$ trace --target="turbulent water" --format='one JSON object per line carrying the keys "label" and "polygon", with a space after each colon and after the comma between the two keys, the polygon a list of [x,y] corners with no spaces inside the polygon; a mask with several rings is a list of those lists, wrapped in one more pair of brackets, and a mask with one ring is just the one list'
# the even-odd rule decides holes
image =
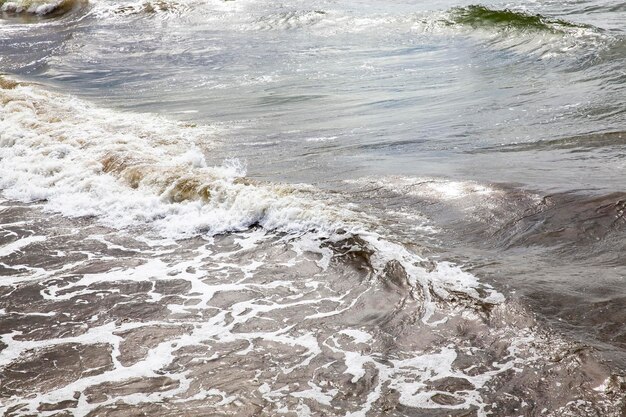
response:
{"label": "turbulent water", "polygon": [[484,3],[348,0],[263,2],[259,0],[0,0],[0,411],[7,416],[473,416],[626,417],[626,2],[556,0]]}

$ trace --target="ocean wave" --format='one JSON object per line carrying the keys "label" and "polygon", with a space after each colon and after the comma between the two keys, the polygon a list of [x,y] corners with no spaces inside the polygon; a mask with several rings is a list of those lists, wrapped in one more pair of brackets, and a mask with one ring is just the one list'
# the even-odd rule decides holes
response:
{"label": "ocean wave", "polygon": [[50,1],[42,0],[0,0],[0,17],[6,18],[15,17],[30,17],[48,18],[61,16],[73,11],[83,8],[87,4],[87,0],[54,0]]}
{"label": "ocean wave", "polygon": [[276,13],[261,14],[253,13],[246,19],[239,16],[233,20],[234,27],[247,31],[270,31],[303,30],[320,37],[327,37],[355,34],[385,33],[388,37],[398,34],[431,35],[465,37],[472,37],[492,48],[539,56],[544,59],[556,57],[575,51],[587,50],[596,53],[606,47],[612,42],[612,38],[601,29],[593,26],[571,22],[563,19],[540,15],[521,10],[503,9],[493,9],[478,4],[441,11],[418,12],[401,15],[388,13],[384,14],[360,15],[334,9],[293,10]]}
{"label": "ocean wave", "polygon": [[591,29],[591,26],[578,24],[560,19],[551,18],[537,14],[532,14],[521,11],[516,11],[509,9],[493,9],[480,5],[472,5],[465,7],[454,8],[448,13],[447,23],[451,25],[458,25],[469,26],[473,28],[483,28],[501,30],[542,31],[553,33],[565,33],[571,29]]}
{"label": "ocean wave", "polygon": [[[211,166],[209,156],[219,144],[220,131],[210,126],[191,126],[150,115],[125,114],[95,107],[73,97],[5,79],[0,90],[0,188],[5,199],[40,203],[46,211],[101,224],[124,235],[115,243],[115,232],[88,232],[88,240],[97,242],[106,260],[117,259],[126,252],[133,260],[108,269],[77,259],[74,265],[61,256],[61,269],[30,268],[17,254],[32,254],[34,245],[53,245],[58,233],[27,234],[6,249],[4,266],[15,274],[2,285],[38,286],[35,292],[51,303],[84,302],[91,297],[105,297],[115,306],[127,306],[124,283],[147,284],[149,303],[161,300],[160,310],[138,308],[148,313],[133,323],[113,321],[116,313],[92,314],[89,324],[74,334],[39,339],[14,333],[3,335],[2,369],[16,374],[69,347],[78,357],[94,355],[106,364],[89,377],[79,372],[61,383],[53,371],[51,388],[38,385],[3,389],[22,416],[81,393],[77,402],[80,416],[118,406],[155,404],[183,395],[182,405],[197,393],[190,384],[197,354],[183,366],[176,358],[195,348],[224,349],[220,366],[234,358],[265,372],[252,391],[258,392],[275,416],[312,406],[323,416],[335,400],[350,413],[378,413],[382,401],[394,401],[400,408],[466,410],[484,417],[493,410],[490,388],[511,382],[517,386],[541,386],[547,377],[555,387],[557,374],[582,360],[592,364],[569,378],[576,383],[576,393],[613,404],[611,382],[597,388],[606,379],[604,370],[592,374],[594,362],[569,351],[570,345],[531,327],[533,320],[507,302],[502,294],[453,263],[437,262],[418,255],[386,234],[380,220],[360,210],[342,195],[331,195],[310,186],[261,182],[245,177],[245,165],[235,159]],[[146,324],[159,328],[168,325],[165,309],[187,326],[184,332],[157,337],[158,342],[136,359],[126,357],[125,332],[143,331]],[[430,181],[423,186],[403,185],[430,193],[435,198],[453,200],[496,193],[477,184]],[[143,396],[117,391],[100,399],[92,393],[134,378],[152,378],[165,373],[172,379],[162,391]],[[323,367],[336,389],[309,383],[309,389],[289,383],[307,381]],[[164,288],[174,275],[182,284],[183,297],[166,297]],[[219,394],[220,402],[212,410],[228,404],[231,386],[203,397]],[[288,360],[278,366],[258,367],[259,359]],[[31,400],[19,402],[23,392],[34,393]],[[170,239],[147,245],[154,235]],[[222,344],[245,343],[235,350]],[[339,392],[359,393],[354,399]],[[552,351],[562,356],[550,362]],[[86,314],[81,304],[77,314]],[[297,403],[280,404],[294,398]]]}
{"label": "ocean wave", "polygon": [[141,1],[126,2],[122,4],[95,1],[93,9],[90,14],[101,19],[139,17],[165,19],[174,18],[178,18],[191,10],[191,5],[183,1],[149,0],[139,0]]}
{"label": "ocean wave", "polygon": [[245,167],[238,160],[229,160],[220,165],[209,166],[204,153],[210,154],[218,133],[210,127],[190,127],[151,116],[122,114],[93,107],[79,100],[25,85],[13,85],[11,89],[0,90],[3,113],[0,121],[0,186],[5,197],[26,202],[43,201],[47,210],[73,217],[94,216],[105,225],[118,228],[147,227],[166,237],[177,239],[200,235],[208,236],[246,230],[257,225],[268,231],[299,236],[310,233],[321,246],[337,248],[354,238],[352,246],[373,252],[367,259],[369,268],[381,274],[396,261],[415,287],[422,288],[427,308],[424,319],[428,320],[434,313],[434,299],[455,299],[457,293],[467,294],[469,302],[496,304],[504,299],[496,291],[453,266],[441,264],[429,272],[429,267],[415,265],[424,260],[377,232],[378,222],[338,196],[329,196],[309,186],[262,183],[245,177]]}
{"label": "ocean wave", "polygon": [[[201,3],[189,0],[166,1],[162,0],[141,0],[121,3],[92,0],[89,14],[99,19],[151,18],[177,20],[186,25],[210,21],[215,29],[251,32],[284,31],[303,31],[319,37],[331,37],[355,34],[383,34],[387,37],[413,35],[471,37],[491,48],[533,55],[546,59],[583,51],[596,54],[614,41],[615,36],[597,27],[518,9],[499,9],[478,5],[458,7],[440,11],[412,12],[403,14],[385,13],[362,14],[357,12],[331,8],[316,8],[292,9],[285,7],[278,10],[262,8],[255,2],[222,2]],[[57,0],[63,3],[72,0]]]}
{"label": "ocean wave", "polygon": [[608,46],[612,40],[610,36],[599,28],[589,25],[580,24],[561,19],[530,13],[524,10],[498,9],[493,9],[480,5],[454,8],[434,18],[421,19],[414,26],[415,30],[426,33],[439,34],[454,34],[458,36],[467,36],[476,38],[491,48],[500,49],[547,59],[567,55],[574,51],[582,52],[587,51],[594,55]]}

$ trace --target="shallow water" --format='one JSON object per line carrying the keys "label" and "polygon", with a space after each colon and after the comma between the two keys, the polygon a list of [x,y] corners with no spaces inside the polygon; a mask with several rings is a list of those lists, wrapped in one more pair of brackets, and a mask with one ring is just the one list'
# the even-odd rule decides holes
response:
{"label": "shallow water", "polygon": [[625,225],[626,17],[623,5],[603,1],[490,3],[383,1],[262,3],[257,0],[34,2],[0,2],[0,148],[0,379],[0,408],[8,415],[228,415],[621,416],[626,414],[626,290]]}

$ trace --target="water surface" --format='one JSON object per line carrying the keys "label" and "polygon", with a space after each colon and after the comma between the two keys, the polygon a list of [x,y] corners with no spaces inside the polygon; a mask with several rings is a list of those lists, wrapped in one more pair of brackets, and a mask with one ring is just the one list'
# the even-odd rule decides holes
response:
{"label": "water surface", "polygon": [[216,1],[0,1],[0,152],[0,274],[0,376],[4,381],[0,403],[7,415],[133,415],[235,415],[623,416],[626,363],[626,261],[624,254],[626,137],[626,5],[602,1],[493,2],[329,1],[268,3],[255,0]]}

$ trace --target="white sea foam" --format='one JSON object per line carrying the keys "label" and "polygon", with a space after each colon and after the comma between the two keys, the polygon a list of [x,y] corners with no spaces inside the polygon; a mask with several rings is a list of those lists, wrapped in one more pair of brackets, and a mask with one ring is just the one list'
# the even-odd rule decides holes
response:
{"label": "white sea foam", "polygon": [[45,241],[47,237],[43,236],[31,236],[23,238],[16,241],[0,247],[0,257],[4,257],[18,251],[22,251],[26,247],[31,244],[37,242]]}
{"label": "white sea foam", "polygon": [[[0,121],[0,155],[2,159],[0,184],[6,197],[23,201],[45,200],[47,208],[71,216],[97,216],[108,225],[124,227],[148,223],[167,236],[180,237],[203,231],[210,234],[245,229],[256,222],[270,229],[306,230],[326,226],[317,219],[326,219],[329,227],[341,211],[306,198],[307,187],[296,188],[280,185],[256,185],[238,181],[245,174],[245,165],[237,160],[229,160],[218,166],[208,166],[203,151],[209,153],[215,138],[215,130],[208,128],[191,128],[149,116],[126,115],[95,108],[73,98],[37,91],[29,86],[3,92],[7,98]],[[202,193],[210,193],[210,198],[202,199]]]}
{"label": "white sea foam", "polygon": [[319,137],[314,137],[306,138],[306,141],[309,142],[327,142],[336,140],[339,137],[337,136],[321,136]]}
{"label": "white sea foam", "polygon": [[[309,380],[296,377],[297,383],[284,384],[279,380],[315,365],[315,374],[332,365],[354,384],[367,377],[372,384],[361,398],[355,396],[355,410],[343,410],[342,415],[366,416],[389,387],[399,394],[398,402],[406,407],[459,409],[476,408],[479,416],[488,416],[482,391],[493,378],[524,365],[525,346],[535,342],[531,334],[515,334],[516,339],[508,340],[508,353],[497,362],[484,364],[489,370],[478,372],[462,371],[455,363],[462,351],[477,352],[479,348],[450,345],[429,346],[427,352],[418,349],[382,355],[368,349],[380,341],[377,326],[366,329],[347,326],[334,334],[324,327],[325,320],[310,324],[310,329],[297,325],[297,316],[312,308],[326,308],[329,302],[346,305],[343,295],[333,294],[323,275],[313,274],[307,278],[312,285],[303,285],[298,273],[286,274],[291,279],[258,281],[252,276],[234,282],[228,274],[246,270],[247,266],[235,263],[242,251],[214,252],[212,245],[200,245],[185,249],[186,257],[171,263],[162,261],[162,255],[170,253],[170,246],[165,246],[155,252],[135,254],[145,262],[135,267],[116,269],[102,273],[87,273],[78,279],[63,283],[61,288],[51,285],[44,290],[51,301],[78,300],[103,284],[113,285],[127,281],[156,283],[169,280],[174,272],[177,279],[190,283],[190,288],[173,311],[183,315],[176,327],[184,326],[189,330],[172,340],[166,339],[146,351],[146,355],[133,363],[124,365],[120,362],[122,333],[152,326],[173,326],[169,320],[110,323],[90,327],[83,334],[40,340],[21,340],[18,332],[3,335],[1,340],[6,346],[0,359],[0,366],[29,358],[34,349],[46,349],[73,343],[89,346],[106,345],[111,347],[112,368],[73,380],[45,392],[40,392],[25,401],[12,397],[7,404],[26,403],[16,414],[36,413],[40,405],[59,402],[72,398],[77,391],[83,393],[72,412],[77,416],[87,415],[98,408],[123,404],[145,406],[166,401],[171,404],[199,401],[212,405],[217,410],[230,404],[237,407],[247,394],[240,386],[233,390],[194,384],[193,372],[169,367],[188,348],[193,348],[192,362],[200,364],[212,363],[233,355],[241,356],[240,362],[245,363],[269,345],[294,351],[294,362],[281,367],[271,366],[258,368],[258,381],[237,383],[257,385],[257,391],[273,408],[267,414],[278,415],[295,410],[307,410],[313,415],[322,415],[342,391],[336,379],[317,378]],[[103,400],[90,401],[86,393],[103,383],[123,384],[135,378],[152,378],[165,375],[176,382],[166,389],[147,393],[123,392],[107,394]],[[429,385],[446,378],[466,381],[466,388],[455,392],[441,391]],[[260,233],[254,230],[237,235],[235,247],[250,250],[249,241],[258,241]],[[216,309],[216,299],[219,294],[244,295],[241,299]],[[285,319],[273,329],[263,330],[249,324],[266,322],[269,317]],[[454,403],[443,406],[432,399],[437,393],[454,397]],[[220,343],[230,347],[235,342],[246,342],[235,351],[230,348],[218,354]],[[288,270],[304,260],[302,254],[294,251],[288,256],[296,256]],[[209,313],[194,320],[193,311]],[[206,351],[206,357],[195,353],[200,347]],[[307,378],[311,375],[310,368],[303,373]],[[313,330],[322,324],[321,334]],[[369,291],[366,285],[356,291]],[[197,300],[189,306],[185,300]],[[224,381],[229,377],[220,376],[217,380]],[[218,272],[227,273],[222,280]],[[288,298],[280,294],[295,294]]]}

